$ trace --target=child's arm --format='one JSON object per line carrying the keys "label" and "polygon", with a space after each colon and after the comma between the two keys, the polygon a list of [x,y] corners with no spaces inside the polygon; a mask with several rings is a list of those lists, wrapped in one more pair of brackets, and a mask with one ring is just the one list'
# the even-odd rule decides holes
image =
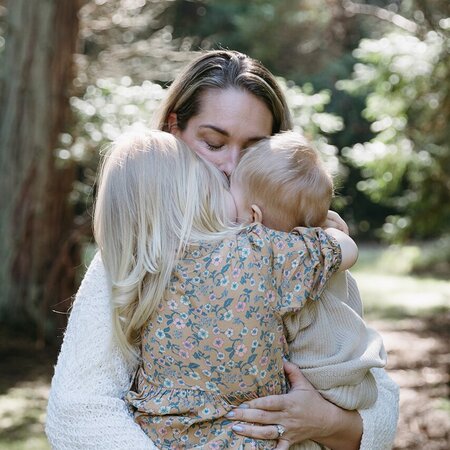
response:
{"label": "child's arm", "polygon": [[333,237],[337,241],[340,246],[342,255],[342,261],[339,267],[338,272],[340,272],[348,269],[354,265],[357,259],[358,255],[358,248],[356,244],[350,236],[343,232],[335,228],[325,228],[325,232]]}
{"label": "child's arm", "polygon": [[47,411],[46,433],[53,449],[109,449],[113,450],[140,449],[156,449],[153,444],[129,414],[122,397],[129,387],[134,368],[127,364],[117,346],[111,344],[112,326],[110,299],[110,287],[102,261],[98,254],[88,269],[73,306],[52,383]]}

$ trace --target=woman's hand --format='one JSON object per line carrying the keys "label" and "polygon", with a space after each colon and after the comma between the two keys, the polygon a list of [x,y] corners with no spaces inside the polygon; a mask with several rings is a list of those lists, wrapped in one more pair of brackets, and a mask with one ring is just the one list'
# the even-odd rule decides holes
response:
{"label": "woman's hand", "polygon": [[281,425],[285,430],[278,443],[277,450],[287,450],[290,445],[310,439],[337,450],[343,449],[347,450],[358,449],[362,431],[362,423],[358,413],[354,411],[344,411],[324,399],[305,378],[298,367],[292,363],[286,362],[284,368],[292,387],[288,394],[263,397],[246,402],[227,415],[230,419],[250,424],[238,423],[233,428],[235,433],[258,439],[279,439],[279,433],[276,425]]}
{"label": "woman's hand", "polygon": [[348,235],[349,235],[349,229],[345,221],[341,218],[339,214],[334,211],[330,210],[329,209],[326,220],[322,226],[322,228],[335,228],[343,232]]}

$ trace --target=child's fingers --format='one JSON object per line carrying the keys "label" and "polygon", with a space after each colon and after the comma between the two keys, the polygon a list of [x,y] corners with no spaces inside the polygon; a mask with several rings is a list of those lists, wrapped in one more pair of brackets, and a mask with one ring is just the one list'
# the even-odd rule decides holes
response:
{"label": "child's fingers", "polygon": [[330,227],[336,228],[341,231],[347,234],[349,234],[349,230],[347,225],[345,221],[341,218],[339,214],[334,211],[329,210],[327,214],[326,225]]}

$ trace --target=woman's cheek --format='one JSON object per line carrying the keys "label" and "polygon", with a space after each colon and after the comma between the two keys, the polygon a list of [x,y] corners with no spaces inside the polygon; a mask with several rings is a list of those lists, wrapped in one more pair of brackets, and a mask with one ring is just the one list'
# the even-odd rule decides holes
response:
{"label": "woman's cheek", "polygon": [[197,154],[198,154],[207,160],[215,165],[219,168],[221,161],[221,157],[219,153],[220,152],[215,152],[210,150],[206,148],[202,148],[197,151],[196,149]]}

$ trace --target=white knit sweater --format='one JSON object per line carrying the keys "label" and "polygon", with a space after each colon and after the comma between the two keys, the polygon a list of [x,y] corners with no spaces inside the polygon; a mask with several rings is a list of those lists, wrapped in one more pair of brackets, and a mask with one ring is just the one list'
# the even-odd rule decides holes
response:
{"label": "white knit sweater", "polygon": [[[87,272],[75,300],[53,378],[47,412],[46,432],[53,449],[106,449],[110,450],[157,449],[128,413],[122,398],[129,387],[135,368],[126,364],[119,350],[111,344],[112,331],[111,310],[109,305],[110,295],[110,285],[100,257],[96,255]],[[398,387],[387,375],[383,369],[371,369],[378,387],[378,399],[373,407],[360,411],[364,429],[360,450],[383,450],[392,448],[398,416]],[[348,304],[361,316],[362,308],[356,285],[350,276],[348,282]],[[295,334],[295,323],[291,323],[290,331],[295,338],[290,344],[291,360],[296,363],[295,348],[301,348],[302,330]],[[333,288],[345,293],[344,282],[338,281]]]}

